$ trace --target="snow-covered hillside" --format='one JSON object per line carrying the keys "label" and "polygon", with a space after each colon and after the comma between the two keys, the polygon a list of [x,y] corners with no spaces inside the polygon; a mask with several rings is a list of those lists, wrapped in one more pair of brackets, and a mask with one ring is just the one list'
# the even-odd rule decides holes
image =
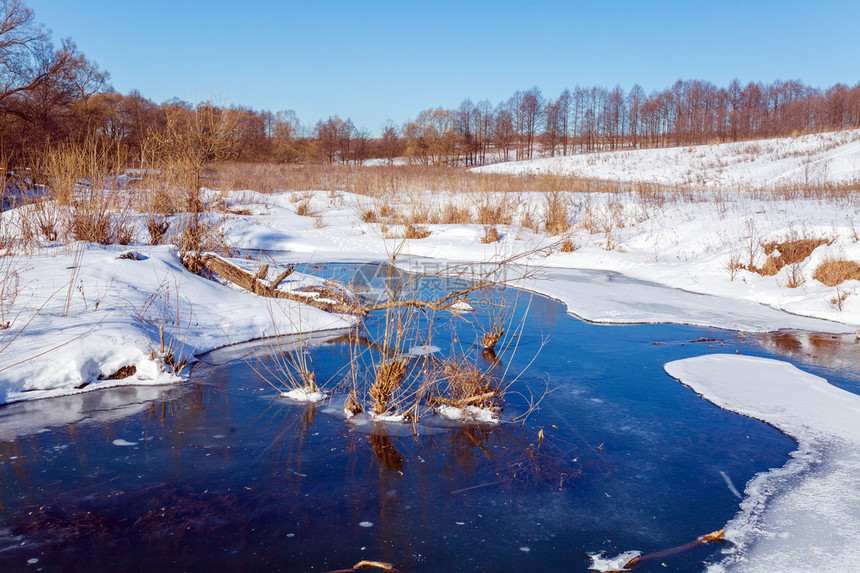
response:
{"label": "snow-covered hillside", "polygon": [[722,189],[779,188],[853,182],[860,180],[860,129],[828,133],[715,145],[601,152],[578,155],[502,163],[476,168],[476,172],[519,174],[547,173],[630,182],[649,182],[670,185],[688,185]]}

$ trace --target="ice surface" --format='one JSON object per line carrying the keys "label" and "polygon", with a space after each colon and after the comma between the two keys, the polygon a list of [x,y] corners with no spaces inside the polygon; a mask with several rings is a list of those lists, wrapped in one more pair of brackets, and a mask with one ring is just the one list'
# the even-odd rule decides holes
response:
{"label": "ice surface", "polygon": [[431,355],[440,351],[441,349],[440,347],[431,345],[420,345],[410,348],[406,354],[409,356],[424,356]]}
{"label": "ice surface", "polygon": [[728,549],[725,561],[710,568],[715,571],[771,572],[776,571],[853,571],[860,560],[860,450],[860,397],[831,385],[824,379],[802,371],[788,363],[769,359],[732,355],[706,355],[669,363],[664,367],[668,373],[718,406],[769,423],[797,440],[799,448],[786,466],[758,476],[747,485],[741,512],[727,525],[726,536],[734,545]]}

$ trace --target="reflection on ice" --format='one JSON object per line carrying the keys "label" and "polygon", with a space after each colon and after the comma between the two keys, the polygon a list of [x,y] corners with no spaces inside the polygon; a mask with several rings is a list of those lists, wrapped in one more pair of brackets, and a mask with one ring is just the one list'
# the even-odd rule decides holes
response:
{"label": "reflection on ice", "polygon": [[39,433],[47,429],[77,423],[107,423],[131,416],[145,410],[151,402],[162,398],[169,393],[178,391],[175,385],[166,386],[124,386],[68,396],[14,403],[0,407],[0,441],[10,441],[26,436]]}

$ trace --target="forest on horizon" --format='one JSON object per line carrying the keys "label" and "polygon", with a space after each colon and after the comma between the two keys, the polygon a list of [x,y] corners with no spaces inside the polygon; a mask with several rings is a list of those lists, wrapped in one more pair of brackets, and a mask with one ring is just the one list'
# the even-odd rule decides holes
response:
{"label": "forest on horizon", "polygon": [[417,165],[468,166],[503,160],[528,159],[539,153],[553,156],[601,150],[632,149],[730,142],[860,127],[860,83],[853,86],[839,83],[820,90],[799,80],[740,83],[737,79],[724,88],[702,80],[679,80],[670,87],[649,93],[637,85],[630,89],[580,86],[563,90],[556,98],[546,97],[538,87],[522,90],[495,104],[487,100],[464,99],[456,108],[439,107],[422,110],[401,125],[389,120],[378,135],[335,115],[305,126],[292,110],[269,111],[211,101],[191,103],[174,98],[158,104],[135,90],[125,95],[112,90],[109,73],[87,58],[70,39],[55,43],[46,29],[35,21],[33,13],[21,0],[5,1],[0,28],[0,157],[6,168],[31,167],[52,147],[95,142],[114,156],[116,166],[144,166],[152,140],[168,139],[178,117],[187,125],[196,124],[201,132],[216,130],[223,145],[211,159],[252,162],[358,164],[374,158],[392,163],[400,156]]}

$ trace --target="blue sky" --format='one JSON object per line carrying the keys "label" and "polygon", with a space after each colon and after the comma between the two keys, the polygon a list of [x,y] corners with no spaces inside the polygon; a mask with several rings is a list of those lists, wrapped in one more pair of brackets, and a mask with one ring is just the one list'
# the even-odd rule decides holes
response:
{"label": "blue sky", "polygon": [[26,0],[37,16],[59,38],[72,37],[86,55],[111,73],[113,87],[124,94],[135,88],[158,103],[175,96],[193,103],[217,94],[225,103],[269,110],[294,109],[306,125],[337,114],[376,134],[386,118],[401,123],[428,107],[456,107],[463,98],[489,99],[494,105],[517,90],[538,86],[547,97],[556,97],[564,87],[597,85],[628,88],[638,82],[648,91],[667,88],[678,79],[703,79],[725,87],[734,77],[744,82],[795,78],[817,87],[860,83],[860,62],[856,31],[860,29],[860,2],[854,0],[806,2],[774,1],[673,2],[656,0],[597,2],[524,1],[342,2],[140,0]]}

